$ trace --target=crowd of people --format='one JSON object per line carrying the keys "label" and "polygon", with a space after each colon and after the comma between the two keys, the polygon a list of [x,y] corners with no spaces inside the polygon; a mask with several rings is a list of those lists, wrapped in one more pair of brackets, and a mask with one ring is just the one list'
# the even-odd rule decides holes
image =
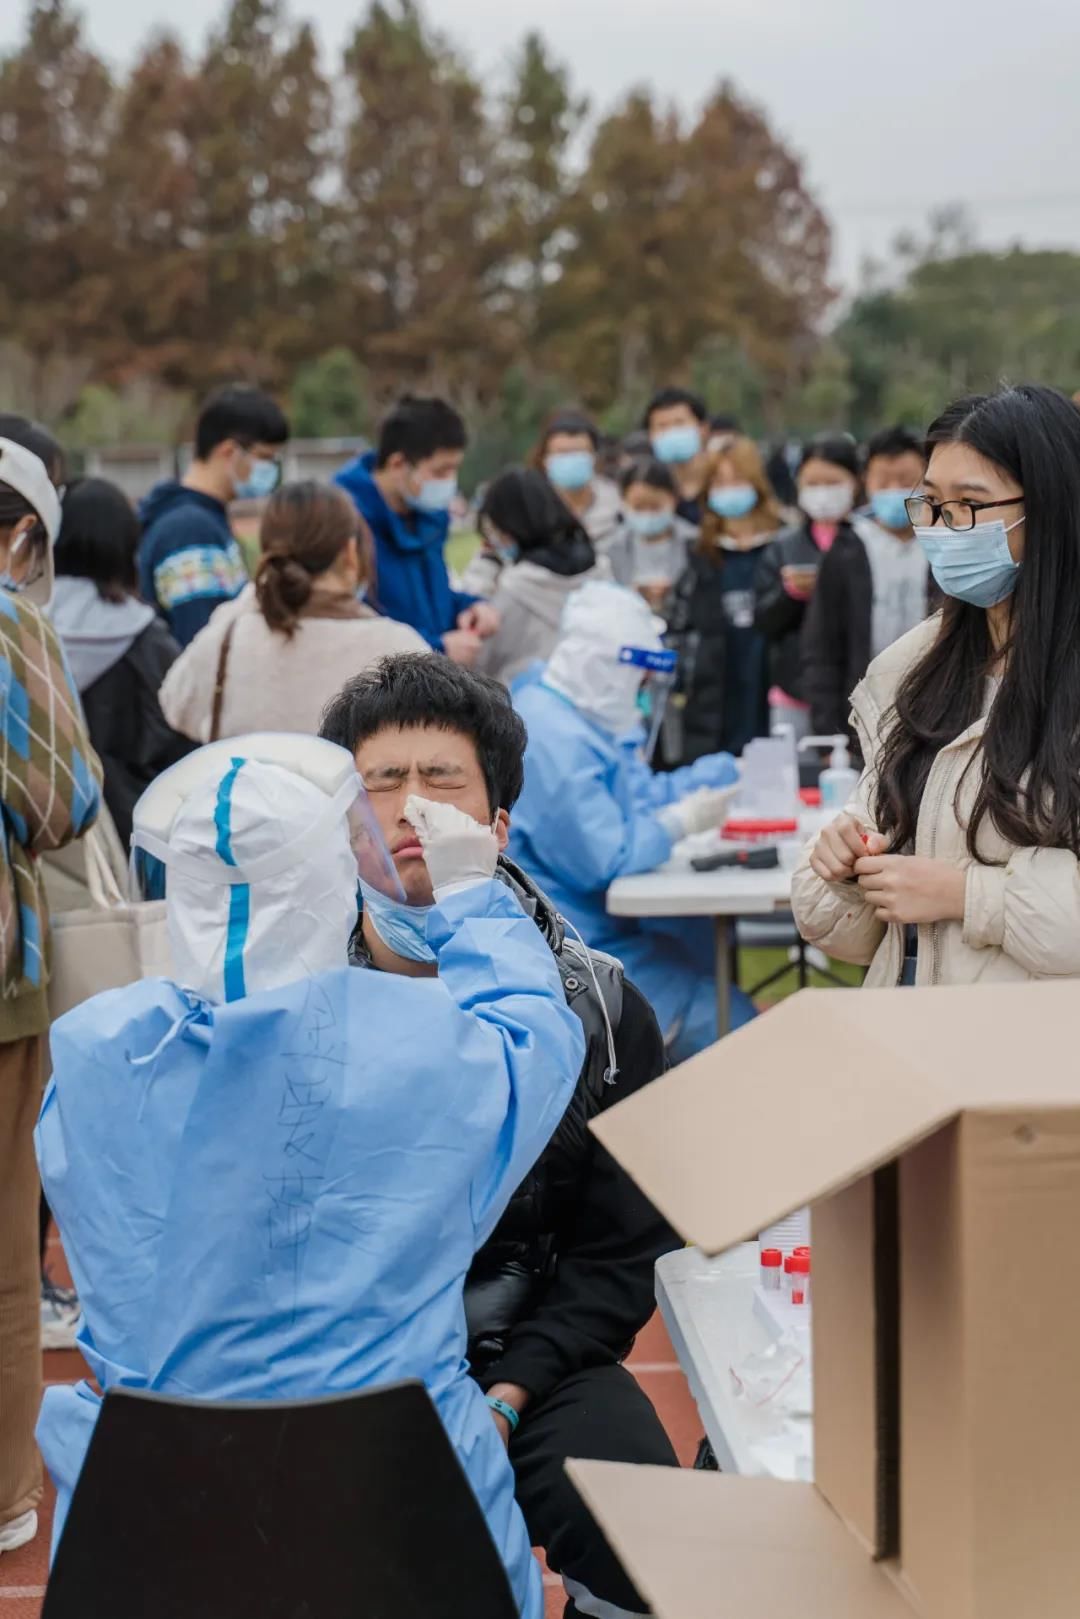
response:
{"label": "crowd of people", "polygon": [[[613,445],[580,410],[554,413],[526,465],[507,468],[478,497],[479,548],[457,579],[445,554],[468,428],[445,400],[406,396],[386,416],[375,446],[326,484],[280,481],[288,419],[262,391],[228,387],[201,410],[189,470],[133,505],[103,478],[68,479],[59,445],[36,423],[0,416],[0,1553],[33,1538],[41,1489],[35,1431],[58,1490],[59,1534],[104,1392],[119,1384],[210,1399],[307,1397],[415,1376],[425,1381],[486,1514],[523,1615],[542,1611],[532,1545],[565,1580],[570,1615],[640,1615],[646,1608],[563,1473],[568,1455],[675,1466],[671,1441],[623,1361],[653,1309],[653,1266],[676,1237],[587,1129],[596,1114],[717,1040],[713,931],[693,920],[612,918],[604,900],[613,880],[661,866],[682,839],[721,828],[731,815],[744,749],[774,729],[848,739],[862,768],[856,796],[807,849],[793,879],[793,914],[806,941],[893,987],[1080,975],[1080,409],[1054,390],[1031,385],[951,403],[924,434],[890,425],[861,446],[842,431],[812,438],[776,468],[753,440],[680,387],[657,392],[637,433]],[[48,1093],[50,858],[96,826],[135,851],[143,894],[164,893],[174,974],[89,999],[54,1026]],[[39,1344],[73,1342],[82,1297],[79,1345],[97,1381],[41,1391]],[[261,502],[260,552],[251,578],[228,509],[240,497]],[[59,1289],[42,1263],[51,1207],[78,1291]],[[304,1136],[301,1165],[282,1157],[282,1120]],[[757,1014],[735,989],[734,1024]]]}

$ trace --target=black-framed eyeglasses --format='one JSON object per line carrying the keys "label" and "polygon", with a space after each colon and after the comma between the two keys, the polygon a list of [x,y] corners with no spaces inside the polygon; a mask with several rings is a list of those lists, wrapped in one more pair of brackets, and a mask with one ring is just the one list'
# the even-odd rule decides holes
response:
{"label": "black-framed eyeglasses", "polygon": [[976,526],[976,514],[984,510],[1020,504],[1024,501],[1022,496],[1012,497],[1008,499],[983,502],[959,499],[936,502],[925,495],[913,495],[904,501],[909,522],[914,527],[932,527],[940,517],[946,527],[955,532],[968,532]]}

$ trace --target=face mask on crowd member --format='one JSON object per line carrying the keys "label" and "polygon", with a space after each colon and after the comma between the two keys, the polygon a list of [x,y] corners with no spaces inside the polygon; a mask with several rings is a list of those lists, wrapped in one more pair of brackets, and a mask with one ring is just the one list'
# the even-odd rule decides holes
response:
{"label": "face mask on crowd member", "polygon": [[545,472],[552,485],[561,492],[572,495],[588,490],[595,480],[599,434],[594,422],[577,411],[559,411],[548,420],[539,445],[533,457],[533,464]]}
{"label": "face mask on crowd member", "polygon": [[897,427],[883,430],[872,438],[867,447],[864,484],[872,515],[886,529],[910,537],[911,528],[906,511],[906,498],[919,488],[925,466],[925,459],[921,440],[905,428]]}
{"label": "face mask on crowd member", "polygon": [[644,425],[649,434],[654,455],[668,465],[683,466],[694,461],[703,449],[707,427],[707,414],[703,402],[694,394],[680,388],[667,388],[656,394],[647,408]]}
{"label": "face mask on crowd member", "polygon": [[183,480],[186,486],[228,505],[234,500],[265,499],[277,489],[282,475],[281,453],[289,435],[289,423],[273,399],[256,387],[225,387],[210,397],[201,410],[196,430],[195,456]]}
{"label": "face mask on crowd member", "polygon": [[383,423],[376,461],[376,480],[384,498],[397,512],[442,515],[449,511],[458,492],[458,480],[467,442],[464,421],[452,407],[440,399],[405,396]]}
{"label": "face mask on crowd member", "polygon": [[707,482],[706,513],[703,520],[701,538],[706,547],[718,545],[722,549],[736,551],[755,546],[782,526],[782,516],[767,476],[761,454],[754,442],[746,436],[738,435],[731,439],[726,449],[711,461]]}
{"label": "face mask on crowd member", "polygon": [[672,674],[676,657],[663,646],[664,621],[655,616],[639,594],[616,584],[593,581],[585,585],[568,600],[560,626],[560,638],[544,672],[544,684],[560,694],[613,738],[628,735],[639,727],[642,717],[637,699],[650,672],[663,677]]}
{"label": "face mask on crowd member", "polygon": [[744,482],[735,482],[728,484],[715,484],[710,489],[708,497],[709,508],[714,514],[723,519],[738,520],[750,514],[758,504],[758,493],[752,484]]}
{"label": "face mask on crowd member", "polygon": [[936,581],[945,595],[979,608],[993,608],[1011,596],[1019,580],[1025,549],[1025,493],[1013,475],[962,442],[942,444],[933,451],[921,492],[908,500],[908,515]]}
{"label": "face mask on crowd member", "polygon": [[633,535],[645,541],[662,539],[674,531],[678,495],[674,478],[668,466],[647,456],[632,463],[622,476],[622,488],[625,520]]}
{"label": "face mask on crowd member", "polygon": [[[234,469],[237,473],[234,483],[234,499],[267,499],[277,488],[281,479],[281,464],[279,458],[265,446],[239,446],[234,457]],[[244,465],[245,457],[248,463],[247,475],[240,475],[238,469]]]}
{"label": "face mask on crowd member", "polygon": [[823,435],[810,441],[805,449],[797,477],[798,498],[799,506],[812,523],[837,524],[847,517],[857,502],[859,483],[857,453],[854,441],[848,434]]}

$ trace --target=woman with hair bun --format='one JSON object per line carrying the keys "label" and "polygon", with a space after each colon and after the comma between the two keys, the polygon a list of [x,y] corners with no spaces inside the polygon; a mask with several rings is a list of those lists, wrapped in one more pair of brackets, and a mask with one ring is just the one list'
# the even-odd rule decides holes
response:
{"label": "woman with hair bun", "polygon": [[261,730],[317,732],[324,707],[348,679],[389,654],[428,651],[427,643],[411,628],[376,615],[360,598],[372,579],[371,537],[352,503],[342,490],[310,480],[285,484],[267,502],[260,535],[261,556],[255,578],[235,601],[222,605],[171,668],[159,693],[163,712],[170,726],[199,742]]}

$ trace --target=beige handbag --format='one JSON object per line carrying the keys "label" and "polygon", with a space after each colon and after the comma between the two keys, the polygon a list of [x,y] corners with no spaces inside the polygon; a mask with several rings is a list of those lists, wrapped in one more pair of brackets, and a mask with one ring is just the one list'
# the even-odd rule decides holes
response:
{"label": "beige handbag", "polygon": [[110,847],[108,830],[95,827],[80,841],[84,858],[86,890],[91,907],[58,912],[51,918],[51,967],[49,987],[50,1016],[54,1021],[72,1008],[106,989],[123,987],[145,977],[169,976],[171,966],[167,935],[165,901],[131,902],[124,897],[123,877],[116,872],[115,850]]}

